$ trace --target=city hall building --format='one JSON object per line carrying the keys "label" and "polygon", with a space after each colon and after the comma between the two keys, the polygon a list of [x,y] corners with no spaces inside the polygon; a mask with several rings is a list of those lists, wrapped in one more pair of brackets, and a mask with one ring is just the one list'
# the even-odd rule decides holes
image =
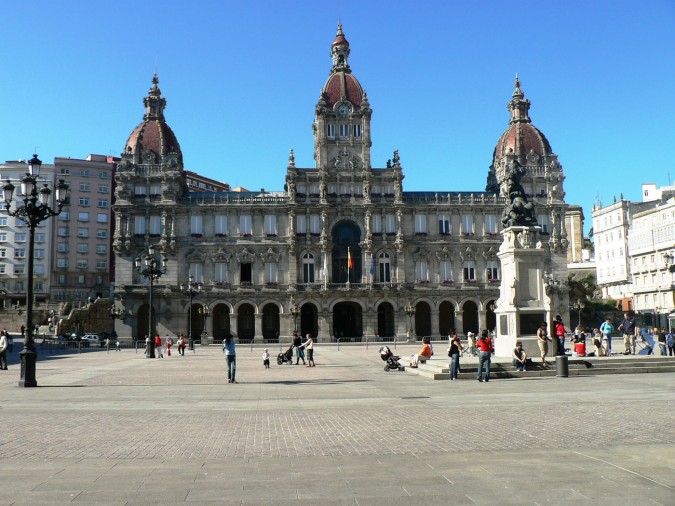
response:
{"label": "city hall building", "polygon": [[[181,145],[163,116],[166,104],[155,77],[145,102],[144,120],[130,134],[116,172],[114,252],[116,265],[115,296],[125,315],[116,322],[118,335],[142,338],[151,330],[162,335],[190,331],[194,339],[220,340],[230,332],[241,341],[272,341],[289,336],[295,330],[314,334],[320,343],[341,338],[446,336],[454,329],[461,333],[495,328],[495,301],[499,298],[502,213],[507,203],[499,168],[515,160],[526,170],[521,183],[535,207],[546,250],[548,275],[564,287],[569,244],[563,186],[564,173],[546,137],[530,122],[529,107],[517,79],[509,106],[510,121],[494,148],[486,189],[463,193],[444,188],[426,192],[404,191],[404,161],[396,151],[383,168],[371,165],[371,107],[366,93],[349,66],[350,47],[340,25],[331,47],[332,68],[315,106],[313,129],[315,167],[297,167],[291,150],[283,176],[280,170],[277,192],[192,191],[187,184]],[[161,276],[153,280],[151,306],[148,279],[141,274],[149,247],[153,245]]]}

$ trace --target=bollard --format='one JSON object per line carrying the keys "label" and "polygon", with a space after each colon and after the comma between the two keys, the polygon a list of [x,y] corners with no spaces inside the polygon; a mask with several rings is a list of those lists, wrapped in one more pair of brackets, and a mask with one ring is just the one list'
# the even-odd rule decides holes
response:
{"label": "bollard", "polygon": [[565,355],[557,355],[556,358],[556,377],[569,377],[568,357]]}

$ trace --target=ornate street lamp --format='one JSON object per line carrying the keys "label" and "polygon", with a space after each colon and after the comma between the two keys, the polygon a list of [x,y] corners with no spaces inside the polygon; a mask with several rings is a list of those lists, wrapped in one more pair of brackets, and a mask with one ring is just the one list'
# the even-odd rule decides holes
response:
{"label": "ornate street lamp", "polygon": [[202,340],[202,342],[207,335],[208,337],[208,334],[206,330],[206,325],[207,319],[210,314],[210,309],[208,305],[203,305],[198,309],[198,313],[203,316],[203,321]]}
{"label": "ornate street lamp", "polygon": [[120,319],[122,320],[127,316],[124,310],[113,305],[110,309],[109,314],[112,320],[112,329],[116,334],[115,325],[115,321],[116,319]]}
{"label": "ornate street lamp", "polygon": [[408,315],[409,319],[409,326],[408,337],[411,337],[414,333],[413,325],[412,323],[412,319],[416,312],[416,307],[411,303],[413,302],[408,302],[404,307],[404,312]]}
{"label": "ornate street lamp", "polygon": [[580,300],[577,300],[574,304],[570,305],[570,309],[578,312],[578,327],[581,327],[581,313],[584,308],[585,308],[585,304]]}
{"label": "ornate street lamp", "polygon": [[21,180],[21,196],[23,204],[19,205],[18,200],[14,212],[10,209],[16,187],[9,181],[3,186],[5,206],[7,215],[21,219],[29,228],[29,244],[27,278],[26,307],[26,334],[24,340],[24,349],[19,353],[21,364],[19,386],[26,387],[36,387],[36,361],[37,355],[34,349],[33,306],[34,288],[33,284],[34,270],[34,247],[35,229],[39,223],[59,214],[67,201],[68,185],[61,179],[55,187],[55,198],[56,210],[50,207],[52,191],[45,182],[42,188],[38,188],[38,180],[42,163],[35,153],[28,165],[29,172]]}
{"label": "ornate street lamp", "polygon": [[190,279],[186,287],[181,283],[180,288],[181,292],[189,296],[189,306],[188,329],[188,350],[194,350],[194,341],[192,333],[192,303],[194,296],[201,292],[202,287],[200,283],[195,284],[194,278],[190,273],[189,278]]}
{"label": "ornate street lamp", "polygon": [[167,258],[162,254],[161,259],[156,258],[154,246],[150,244],[147,254],[143,256],[143,261],[140,256],[135,258],[135,268],[139,274],[149,280],[148,334],[149,342],[147,358],[155,358],[155,347],[152,317],[152,298],[154,281],[162,276],[167,271]]}
{"label": "ornate street lamp", "polygon": [[293,319],[294,325],[294,333],[297,333],[297,318],[300,312],[300,310],[297,304],[293,303],[292,304],[289,309],[289,311]]}

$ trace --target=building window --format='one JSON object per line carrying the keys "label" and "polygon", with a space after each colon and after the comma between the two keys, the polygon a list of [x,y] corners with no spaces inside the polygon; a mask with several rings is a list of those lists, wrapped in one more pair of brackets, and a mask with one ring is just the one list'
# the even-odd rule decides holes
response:
{"label": "building window", "polygon": [[442,235],[450,235],[451,231],[450,226],[450,217],[447,215],[439,215],[438,217],[439,229],[439,234]]}
{"label": "building window", "polygon": [[475,271],[475,263],[472,261],[465,261],[463,269],[463,281],[469,283],[476,282]]}
{"label": "building window", "polygon": [[58,219],[61,221],[68,221],[70,217],[70,212],[68,211],[60,211],[62,212],[58,215]]}
{"label": "building window", "polygon": [[5,274],[6,272],[6,265],[4,264],[0,264],[0,274]]}
{"label": "building window", "polygon": [[46,238],[45,234],[43,233],[36,233],[35,236],[35,242],[38,243],[44,243]]}
{"label": "building window", "polygon": [[89,230],[86,228],[78,228],[77,233],[77,237],[89,237]]}
{"label": "building window", "polygon": [[78,243],[77,248],[77,252],[80,253],[88,253],[89,251],[89,247],[88,243]]}
{"label": "building window", "polygon": [[303,266],[303,283],[315,283],[315,269],[314,256],[308,253],[304,255],[302,260]]}
{"label": "building window", "polygon": [[5,233],[0,233],[0,242],[6,242],[7,240],[7,234]]}
{"label": "building window", "polygon": [[88,192],[90,191],[90,187],[89,183],[80,183],[79,186],[79,190],[82,192]]}
{"label": "building window", "polygon": [[385,230],[386,234],[391,235],[397,234],[396,233],[396,216],[393,214],[387,214],[385,218]]}
{"label": "building window", "polygon": [[89,220],[89,213],[87,212],[79,212],[78,215],[78,221],[83,222],[88,222]]}
{"label": "building window", "polygon": [[15,236],[15,242],[25,242],[26,240],[26,234],[24,233],[16,233]]}
{"label": "building window", "polygon": [[415,218],[415,234],[420,235],[427,235],[427,215],[415,215],[414,220]]}
{"label": "building window", "polygon": [[78,259],[76,263],[76,268],[79,269],[87,269],[88,267],[88,260],[86,259]]}
{"label": "building window", "polygon": [[415,271],[416,281],[418,282],[429,283],[429,276],[428,265],[426,261],[417,261],[415,267]]}
{"label": "building window", "polygon": [[96,253],[99,254],[105,254],[108,252],[106,244],[98,244],[100,245],[96,245]]}
{"label": "building window", "polygon": [[144,236],[146,232],[146,220],[145,216],[138,215],[134,217],[134,236]]}
{"label": "building window", "polygon": [[34,267],[34,274],[37,276],[43,276],[45,273],[45,266],[41,264],[35,264]]}
{"label": "building window", "polygon": [[108,206],[108,200],[106,199],[99,199],[98,203],[98,207],[105,208],[109,207]]}
{"label": "building window", "polygon": [[45,258],[45,250],[43,249],[38,249],[34,250],[34,257],[37,259],[41,259]]}
{"label": "building window", "polygon": [[326,135],[328,139],[335,139],[335,125],[333,124],[326,124]]}
{"label": "building window", "polygon": [[25,249],[15,249],[14,252],[14,258],[25,258],[26,254],[26,253]]}
{"label": "building window", "polygon": [[447,260],[444,260],[439,262],[439,277],[442,283],[453,283],[452,265],[451,261]]}
{"label": "building window", "polygon": [[381,234],[382,232],[382,216],[378,214],[372,216],[372,232],[375,234]]}
{"label": "building window", "polygon": [[310,215],[310,234],[313,235],[319,235],[321,227],[320,222],[320,215],[312,214],[314,215]]}
{"label": "building window", "polygon": [[473,215],[461,215],[461,229],[462,235],[467,236],[474,236],[474,226]]}
{"label": "building window", "polygon": [[0,217],[0,226],[7,226],[7,217]]}
{"label": "building window", "polygon": [[221,237],[228,236],[228,215],[215,215],[215,235]]}
{"label": "building window", "polygon": [[494,260],[487,261],[486,277],[489,282],[499,282],[500,280],[499,266],[498,261]]}
{"label": "building window", "polygon": [[81,169],[80,171],[80,175],[85,177],[89,176],[89,170],[85,169]]}
{"label": "building window", "polygon": [[89,198],[80,197],[79,200],[79,205],[82,206],[89,206]]}
{"label": "building window", "polygon": [[104,213],[98,213],[97,216],[97,223],[107,223],[108,221],[108,215]]}
{"label": "building window", "polygon": [[146,195],[146,186],[144,185],[137,185],[139,186],[135,186],[134,191],[135,196],[138,197],[145,197]]}
{"label": "building window", "polygon": [[278,283],[277,270],[277,263],[267,262],[265,264],[265,283]]}
{"label": "building window", "polygon": [[108,236],[108,231],[105,229],[97,229],[97,238],[107,238]]}
{"label": "building window", "polygon": [[218,283],[223,284],[228,282],[228,273],[227,264],[223,262],[216,262],[215,265],[215,281],[218,285]]}
{"label": "building window", "polygon": [[384,283],[391,283],[391,264],[390,255],[387,253],[381,253],[378,258],[378,268],[379,282]]}
{"label": "building window", "polygon": [[362,134],[362,128],[360,124],[355,124],[357,125],[353,125],[354,137],[356,138],[360,138]]}
{"label": "building window", "polygon": [[539,214],[537,217],[538,224],[541,228],[541,234],[548,235],[550,230],[549,215],[547,214]]}
{"label": "building window", "polygon": [[344,139],[349,137],[350,127],[350,125],[346,124],[340,124],[339,126],[339,130],[340,138]]}
{"label": "building window", "polygon": [[306,215],[298,215],[296,218],[296,234],[301,235],[305,235],[307,232],[307,219]]}
{"label": "building window", "polygon": [[108,186],[106,185],[99,185],[98,188],[98,192],[101,193],[108,193]]}
{"label": "building window", "polygon": [[69,175],[70,173],[70,169],[68,168],[61,168],[59,172],[62,175]]}
{"label": "building window", "polygon": [[193,237],[202,237],[203,233],[203,215],[191,215],[190,220],[190,232]]}
{"label": "building window", "polygon": [[277,220],[275,215],[265,215],[264,218],[265,234],[268,236],[277,236]]}
{"label": "building window", "polygon": [[203,263],[190,263],[189,268],[189,273],[193,275],[194,281],[198,283],[204,283],[203,268]]}
{"label": "building window", "polygon": [[62,258],[58,258],[57,261],[57,267],[60,268],[67,268],[68,266],[68,259]]}
{"label": "building window", "polygon": [[239,230],[240,236],[248,237],[252,235],[252,215],[241,215],[239,222]]}
{"label": "building window", "polygon": [[22,263],[21,265],[15,265],[13,271],[14,274],[24,274],[25,272],[25,267]]}
{"label": "building window", "polygon": [[6,251],[8,251],[4,248],[3,248],[1,249],[0,250],[0,258],[6,258]]}
{"label": "building window", "polygon": [[150,236],[155,237],[159,237],[161,233],[161,217],[157,215],[150,215],[149,218],[149,232]]}
{"label": "building window", "polygon": [[495,215],[484,215],[484,231],[486,235],[497,235],[497,219]]}
{"label": "building window", "polygon": [[104,179],[109,177],[109,173],[105,171],[99,171],[98,176],[99,174],[99,178]]}
{"label": "building window", "polygon": [[105,260],[97,260],[96,263],[96,269],[98,270],[107,269],[107,261]]}
{"label": "building window", "polygon": [[63,253],[68,252],[68,244],[66,243],[57,243],[57,251]]}

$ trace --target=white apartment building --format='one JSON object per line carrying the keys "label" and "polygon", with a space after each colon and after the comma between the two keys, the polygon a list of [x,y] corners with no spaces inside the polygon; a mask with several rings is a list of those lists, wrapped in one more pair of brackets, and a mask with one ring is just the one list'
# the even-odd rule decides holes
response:
{"label": "white apartment building", "polygon": [[624,305],[629,303],[632,296],[632,285],[630,276],[627,238],[630,221],[630,202],[623,199],[605,207],[593,206],[592,216],[595,248],[595,257],[598,288],[602,289],[602,298],[623,301],[625,310],[630,308]]}
{"label": "white apartment building", "polygon": [[[26,305],[26,280],[27,258],[29,247],[29,229],[21,218],[16,218],[8,215],[3,198],[0,204],[0,307],[6,308],[12,305]],[[49,242],[53,220],[47,219],[39,224],[35,231],[34,268],[34,301],[46,301],[50,291],[50,281],[49,277],[52,249]],[[3,187],[10,179],[16,187],[13,199],[12,210],[16,208],[17,201],[22,203],[21,185],[18,181],[24,177],[28,171],[27,161],[8,161],[0,165],[0,177]],[[42,164],[39,181],[48,184],[53,188],[54,174],[54,165]]]}
{"label": "white apartment building", "polygon": [[654,206],[647,210],[634,214],[628,236],[628,248],[630,257],[635,310],[643,314],[653,316],[647,320],[658,326],[665,326],[667,317],[675,312],[675,305],[673,285],[673,269],[675,269],[675,198],[671,198],[667,202]]}

